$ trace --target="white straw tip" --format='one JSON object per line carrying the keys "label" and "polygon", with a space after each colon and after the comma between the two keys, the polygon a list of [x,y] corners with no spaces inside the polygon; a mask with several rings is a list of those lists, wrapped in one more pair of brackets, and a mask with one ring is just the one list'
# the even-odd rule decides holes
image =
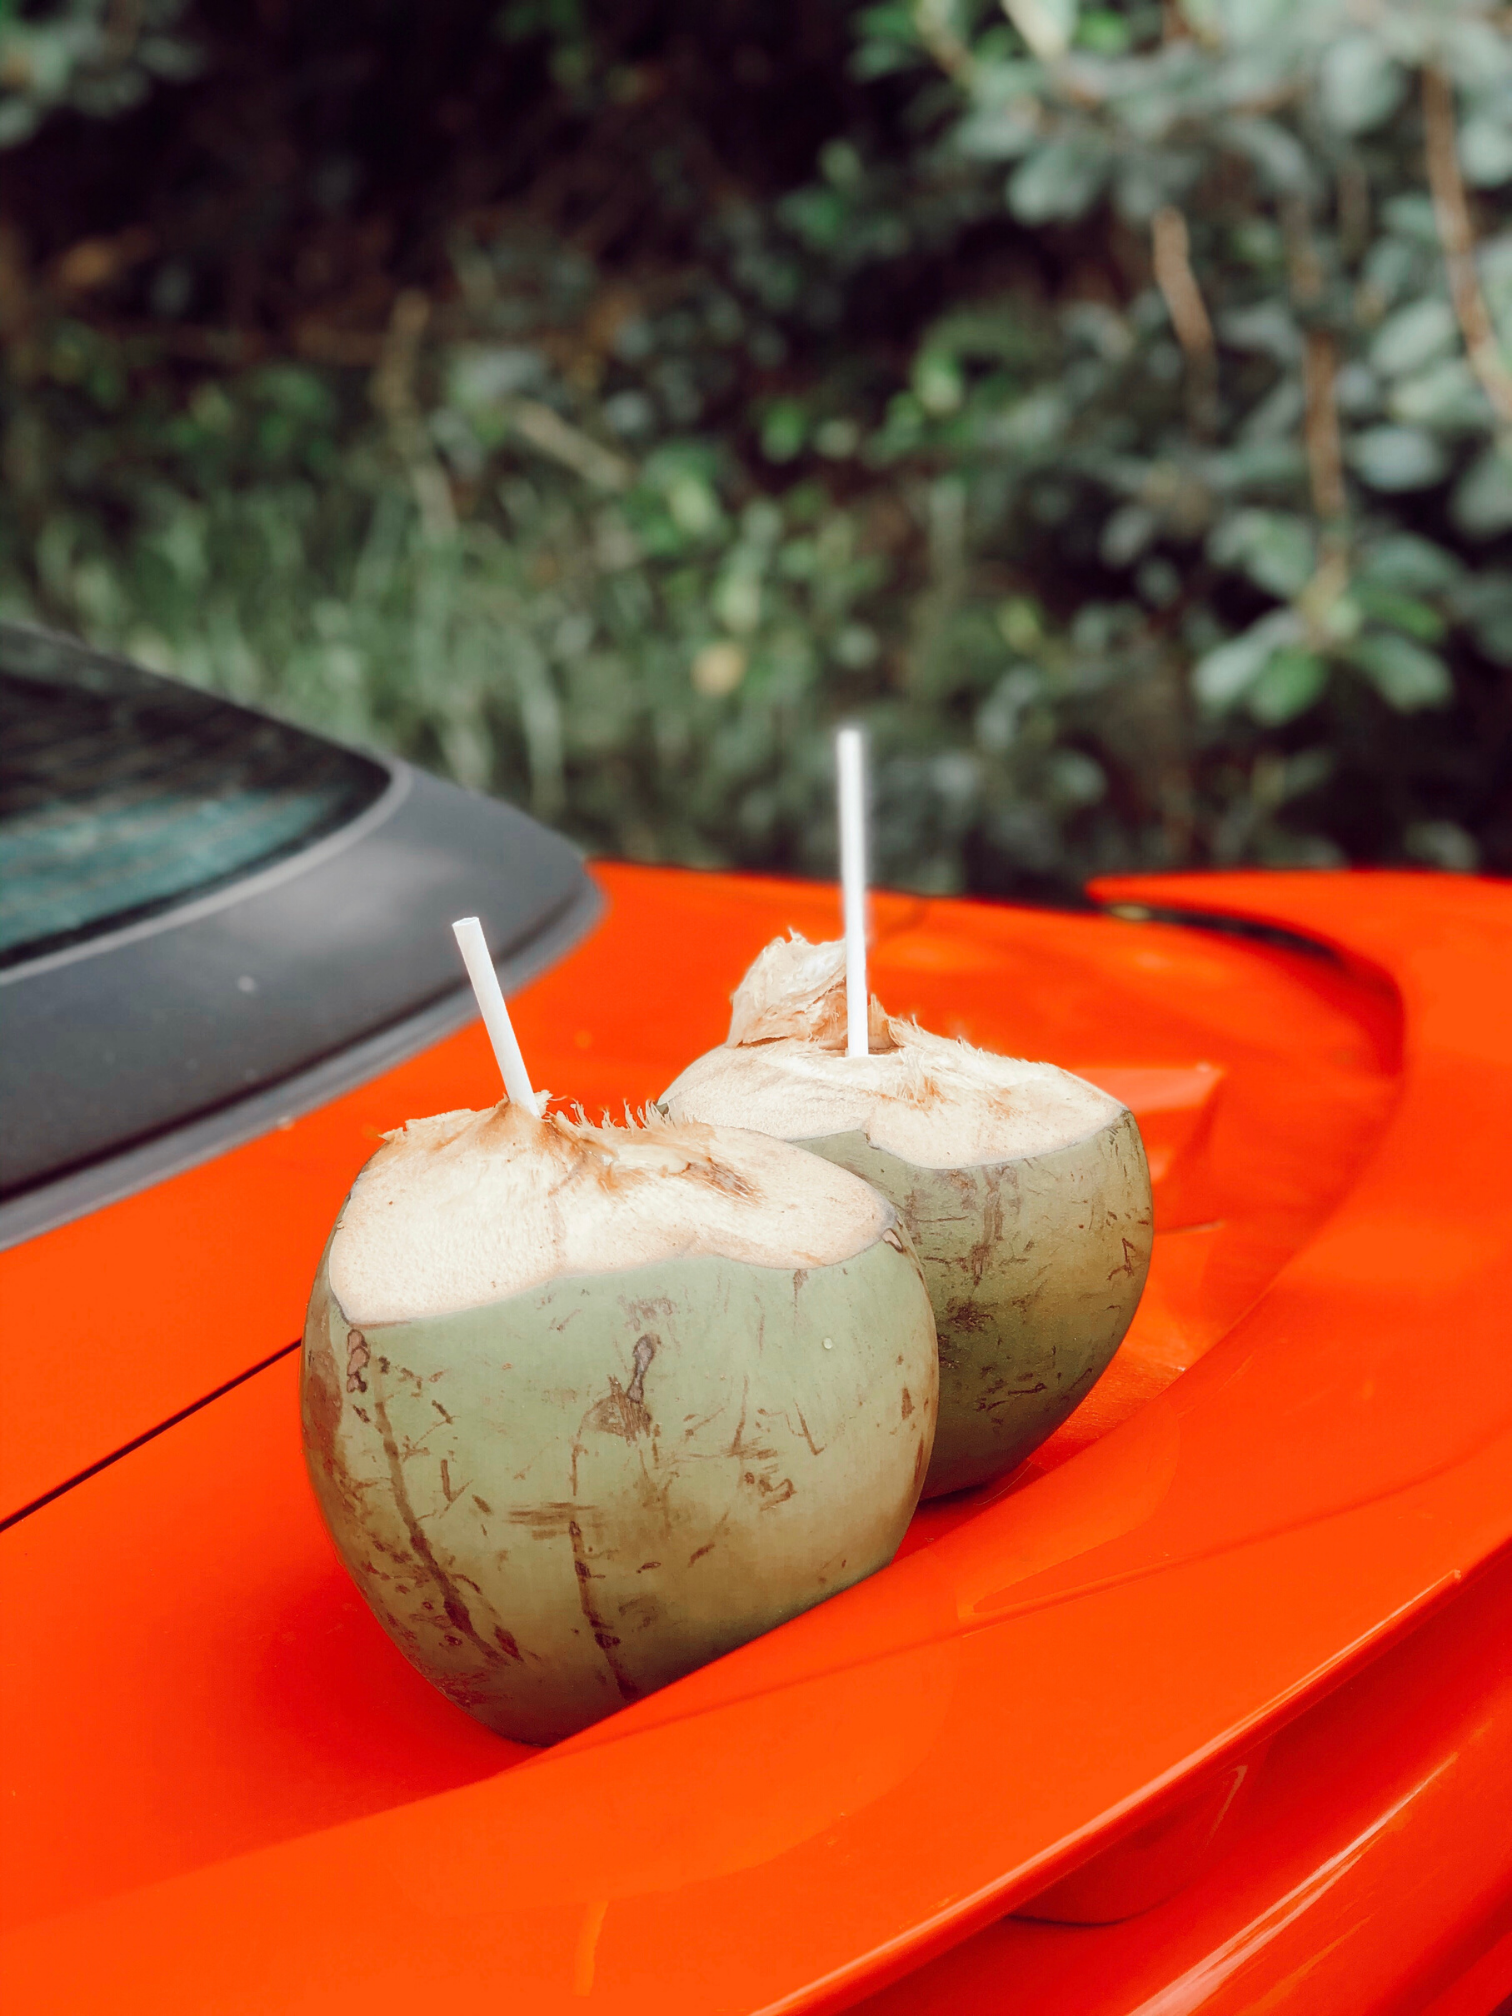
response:
{"label": "white straw tip", "polygon": [[862,730],[854,725],[839,729],[836,736],[842,895],[846,972],[847,1022],[847,1053],[852,1056],[865,1056],[869,1052],[866,956],[866,828],[864,743]]}
{"label": "white straw tip", "polygon": [[530,1081],[478,917],[455,919],[452,926],[509,1099],[539,1119],[541,1108]]}

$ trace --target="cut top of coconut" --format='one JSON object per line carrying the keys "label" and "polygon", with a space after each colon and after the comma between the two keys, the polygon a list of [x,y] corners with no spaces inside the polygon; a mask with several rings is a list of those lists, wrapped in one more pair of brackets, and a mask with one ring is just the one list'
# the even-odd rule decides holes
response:
{"label": "cut top of coconut", "polygon": [[658,1102],[672,1119],[765,1131],[796,1142],[861,1131],[872,1145],[921,1167],[946,1168],[994,1164],[1063,1148],[1100,1130],[1124,1109],[1109,1094],[1056,1066],[997,1055],[887,1016],[872,1002],[872,1054],[849,1058],[843,1048],[843,954],[841,945],[811,946],[797,936],[768,945],[735,993],[730,1040],[690,1064]]}
{"label": "cut top of coconut", "polygon": [[347,1318],[358,1325],[397,1322],[482,1306],[567,1275],[599,1274],[700,1253],[782,1268],[825,1266],[853,1258],[893,1223],[892,1206],[851,1173],[767,1135],[688,1122],[596,1127],[552,1114],[540,1120],[511,1104],[480,1112],[462,1111],[413,1120],[391,1136],[360,1173],[342,1214],[327,1258],[330,1287]]}
{"label": "cut top of coconut", "polygon": [[[754,960],[732,996],[732,1016],[727,1042],[731,1045],[765,1044],[786,1037],[799,1037],[826,1050],[845,1051],[848,1043],[845,941],[811,943],[796,931],[771,941]],[[868,1002],[869,1039],[873,1052],[890,1048],[886,1013],[874,995]]]}

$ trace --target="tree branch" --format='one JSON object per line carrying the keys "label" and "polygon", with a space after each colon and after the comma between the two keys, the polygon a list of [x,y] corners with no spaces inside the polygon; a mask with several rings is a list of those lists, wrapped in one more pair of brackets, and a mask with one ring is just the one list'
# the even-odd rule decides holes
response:
{"label": "tree branch", "polygon": [[1195,433],[1210,435],[1216,427],[1216,345],[1214,329],[1190,261],[1189,229],[1183,213],[1175,205],[1164,205],[1152,219],[1152,259],[1154,275],[1188,364],[1191,418]]}
{"label": "tree branch", "polygon": [[371,399],[387,422],[394,445],[407,468],[425,531],[443,538],[456,530],[456,514],[447,477],[430,443],[417,402],[414,383],[421,339],[430,318],[431,306],[427,296],[417,289],[405,289],[396,297],[380,357],[371,381]]}
{"label": "tree branch", "polygon": [[1216,346],[1213,327],[1190,263],[1190,243],[1187,223],[1181,210],[1168,204],[1157,212],[1152,222],[1153,262],[1156,281],[1164,298],[1179,341],[1190,359],[1211,356]]}
{"label": "tree branch", "polygon": [[1464,338],[1468,360],[1501,422],[1512,425],[1512,374],[1503,358],[1481,286],[1475,258],[1474,232],[1458,158],[1453,86],[1441,70],[1427,65],[1422,80],[1427,171],[1438,233],[1445,260],[1452,304]]}
{"label": "tree branch", "polygon": [[940,4],[940,0],[914,0],[912,15],[915,30],[927,51],[943,71],[957,84],[968,87],[974,78],[976,66],[970,49],[955,30],[948,7]]}
{"label": "tree branch", "polygon": [[1306,331],[1303,368],[1305,403],[1304,436],[1314,510],[1324,523],[1343,517],[1347,502],[1342,469],[1342,450],[1335,395],[1337,352],[1333,335],[1319,327]]}

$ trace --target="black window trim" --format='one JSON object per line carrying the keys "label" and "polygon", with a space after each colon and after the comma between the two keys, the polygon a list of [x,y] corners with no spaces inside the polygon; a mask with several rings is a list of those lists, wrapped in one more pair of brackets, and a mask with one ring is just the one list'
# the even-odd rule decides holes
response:
{"label": "black window trim", "polygon": [[[476,1012],[448,926],[455,915],[479,914],[505,988],[513,990],[565,953],[594,924],[604,904],[577,847],[504,802],[466,791],[395,758],[355,749],[387,782],[341,825],[199,893],[0,970],[0,1247],[12,1246],[243,1143],[375,1076],[468,1022]],[[96,664],[110,655],[62,637],[48,640]]]}
{"label": "black window trim", "polygon": [[[478,1019],[474,997],[465,983],[407,1017],[297,1073],[128,1148],[0,1202],[0,1252],[166,1181],[272,1132],[292,1127],[300,1118],[386,1072]],[[587,880],[542,932],[515,954],[494,960],[505,994],[513,993],[558,962],[599,921],[604,898]],[[487,1103],[487,1079],[479,1087],[478,1104]],[[395,1125],[409,1116],[395,1114]]]}

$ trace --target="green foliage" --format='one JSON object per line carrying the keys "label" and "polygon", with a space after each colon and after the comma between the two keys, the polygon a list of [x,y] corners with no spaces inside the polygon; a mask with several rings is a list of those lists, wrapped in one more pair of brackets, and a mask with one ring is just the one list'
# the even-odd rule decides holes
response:
{"label": "green foliage", "polygon": [[173,33],[187,0],[143,0],[131,7],[112,6],[111,0],[53,0],[53,4],[29,5],[26,0],[0,0],[0,149],[28,140],[50,114],[65,107],[96,118],[114,116],[140,103],[156,81],[188,79],[200,67],[195,44]]}
{"label": "green foliage", "polygon": [[[96,304],[35,290],[12,323],[0,601],[216,686],[518,796],[597,846],[643,858],[830,869],[829,725],[859,716],[874,734],[881,874],[912,888],[1055,892],[1102,868],[1366,858],[1511,868],[1512,408],[1504,405],[1512,314],[1512,46],[1500,11],[1477,0],[1207,0],[1078,8],[1075,0],[935,0],[831,10],[809,172],[767,178],[747,160],[716,173],[725,72],[744,65],[779,109],[799,63],[732,0],[694,76],[678,8],[619,31],[607,6],[519,0],[475,28],[560,123],[551,148],[494,201],[452,204],[353,337],[302,312],[272,338],[184,328],[162,265],[141,275],[148,312],[123,333]],[[1479,236],[1451,294],[1455,220],[1425,176],[1425,79],[1446,79],[1463,212]],[[544,191],[601,161],[629,224],[567,228]],[[26,98],[30,116],[81,97],[88,59]],[[105,11],[82,3],[65,17],[98,37]],[[191,287],[213,295],[212,254],[201,248]],[[1466,272],[1490,333],[1467,320]]]}

